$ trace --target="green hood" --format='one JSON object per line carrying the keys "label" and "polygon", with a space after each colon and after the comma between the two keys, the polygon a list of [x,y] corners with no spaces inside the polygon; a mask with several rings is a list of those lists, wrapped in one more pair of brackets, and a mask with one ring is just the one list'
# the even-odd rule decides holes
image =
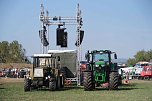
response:
{"label": "green hood", "polygon": [[98,61],[94,63],[96,64],[94,65],[103,65],[107,64],[103,61]]}

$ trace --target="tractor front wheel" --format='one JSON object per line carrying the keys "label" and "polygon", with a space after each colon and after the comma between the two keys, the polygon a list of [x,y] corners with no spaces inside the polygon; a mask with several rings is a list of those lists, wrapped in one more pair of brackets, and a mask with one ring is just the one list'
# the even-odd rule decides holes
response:
{"label": "tractor front wheel", "polygon": [[114,90],[118,89],[119,81],[119,74],[116,72],[111,72],[109,78],[110,76],[109,81],[109,88],[110,90]]}
{"label": "tractor front wheel", "polygon": [[56,80],[54,79],[50,81],[49,84],[49,88],[52,92],[53,91],[56,89]]}
{"label": "tractor front wheel", "polygon": [[24,91],[26,92],[31,90],[31,80],[27,78],[25,78],[24,81]]}
{"label": "tractor front wheel", "polygon": [[86,91],[93,90],[95,88],[95,84],[93,82],[93,75],[91,71],[86,71],[88,72],[84,72],[84,80],[83,84],[84,86],[84,90],[88,90]]}

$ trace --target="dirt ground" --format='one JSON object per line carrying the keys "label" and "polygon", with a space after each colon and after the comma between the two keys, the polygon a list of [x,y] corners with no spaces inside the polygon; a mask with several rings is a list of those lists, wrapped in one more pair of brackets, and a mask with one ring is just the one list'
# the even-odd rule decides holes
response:
{"label": "dirt ground", "polygon": [[6,83],[9,82],[23,82],[24,80],[24,78],[10,78],[0,77],[0,84]]}

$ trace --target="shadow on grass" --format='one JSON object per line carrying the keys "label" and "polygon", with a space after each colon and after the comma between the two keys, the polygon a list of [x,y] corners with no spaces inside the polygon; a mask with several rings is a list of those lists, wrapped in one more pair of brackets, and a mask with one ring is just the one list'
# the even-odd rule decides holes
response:
{"label": "shadow on grass", "polygon": [[132,87],[134,88],[124,87],[126,88],[119,88],[115,90],[110,90],[107,88],[97,88],[93,91],[103,90],[112,91],[118,91],[127,90],[131,90],[138,89],[140,88],[136,88]]}
{"label": "shadow on grass", "polygon": [[123,87],[123,86],[126,87],[124,86],[129,87],[134,87],[138,84],[136,83],[133,83],[129,84],[125,84],[119,85]]}
{"label": "shadow on grass", "polygon": [[58,90],[60,91],[61,90],[62,91],[74,89],[84,89],[82,87],[78,86],[67,86],[61,89]]}
{"label": "shadow on grass", "polygon": [[[136,85],[138,84],[134,83],[131,83],[133,84],[122,84],[119,88],[118,90],[130,90],[139,89],[139,87],[138,89]],[[140,89],[141,89],[141,88],[140,87]]]}
{"label": "shadow on grass", "polygon": [[131,90],[138,89],[140,88],[136,88],[132,87],[134,88],[119,88],[118,91],[127,90]]}
{"label": "shadow on grass", "polygon": [[[121,87],[120,85],[118,89],[114,90],[109,90],[109,88],[101,87],[97,87],[93,90],[90,91],[98,91],[102,90],[113,91],[118,91],[129,90],[140,89],[142,88],[137,88],[136,85],[138,84],[134,83],[132,84],[122,84]],[[82,90],[80,89],[84,90],[84,87],[82,86],[78,86],[74,85],[76,86],[66,86],[62,88],[54,90],[56,91],[54,92],[59,91],[75,90]],[[40,88],[36,89],[32,89],[32,93],[34,91],[50,91],[49,88]]]}
{"label": "shadow on grass", "polygon": [[109,90],[109,88],[108,87],[104,88],[106,87],[96,87],[96,89],[92,91],[104,90],[111,91],[116,91],[129,90],[140,89],[142,88],[137,88],[136,85],[136,83],[133,84],[123,84],[118,87],[118,89],[114,90]]}
{"label": "shadow on grass", "polygon": [[[74,86],[65,86],[65,87],[58,89],[55,90],[55,92],[58,91],[64,91],[76,89],[84,89],[82,87]],[[49,88],[39,88],[37,89],[32,89],[32,91],[50,91]]]}
{"label": "shadow on grass", "polygon": [[[6,89],[4,87],[0,87],[0,89]],[[4,84],[0,83],[0,86]]]}
{"label": "shadow on grass", "polygon": [[6,88],[1,88],[0,86],[0,89],[4,89]]}

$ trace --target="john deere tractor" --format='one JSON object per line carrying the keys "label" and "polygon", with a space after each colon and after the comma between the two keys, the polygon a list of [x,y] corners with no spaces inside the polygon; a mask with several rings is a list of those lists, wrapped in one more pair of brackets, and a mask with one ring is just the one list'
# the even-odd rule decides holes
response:
{"label": "john deere tractor", "polygon": [[32,89],[45,88],[49,88],[51,91],[62,88],[64,85],[63,81],[63,77],[60,68],[61,70],[60,66],[61,68],[60,61],[60,57],[56,57],[51,54],[35,54],[33,57],[33,67],[30,72],[30,73],[25,76],[24,83],[24,91],[31,91]]}
{"label": "john deere tractor", "polygon": [[94,50],[90,52],[88,51],[86,55],[87,63],[86,71],[82,72],[84,73],[84,79],[83,83],[84,87],[84,90],[91,90],[95,89],[95,87],[99,86],[106,83],[108,86],[108,88],[114,90],[112,89],[117,89],[119,85],[120,81],[119,80],[119,76],[118,71],[117,64],[112,62],[112,53],[115,59],[117,59],[117,56],[115,52],[111,52],[110,50]]}

